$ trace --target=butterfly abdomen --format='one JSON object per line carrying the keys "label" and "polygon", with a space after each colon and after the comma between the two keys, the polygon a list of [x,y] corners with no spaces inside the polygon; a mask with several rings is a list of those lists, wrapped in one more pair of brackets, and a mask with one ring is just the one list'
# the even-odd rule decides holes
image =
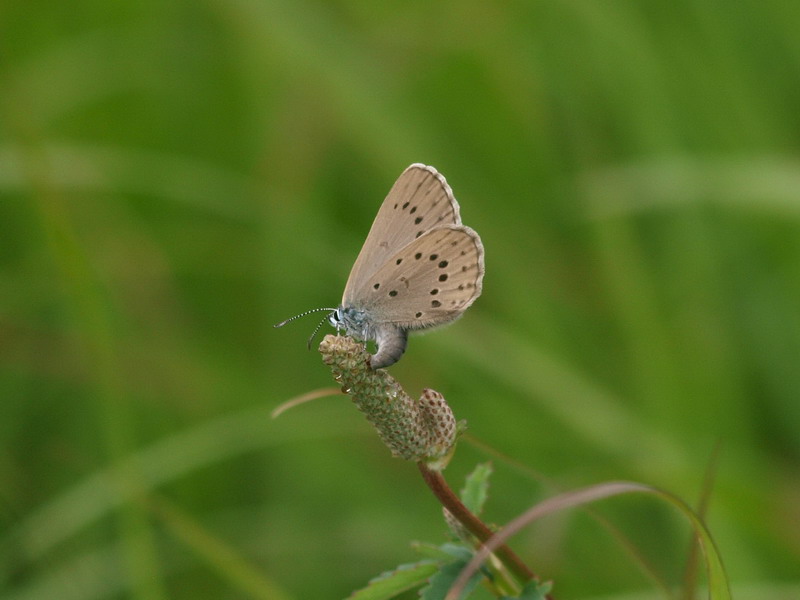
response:
{"label": "butterfly abdomen", "polygon": [[373,369],[384,368],[390,366],[398,361],[405,351],[407,344],[407,330],[388,324],[376,328],[375,333],[375,341],[377,345],[377,351],[370,359],[370,367]]}

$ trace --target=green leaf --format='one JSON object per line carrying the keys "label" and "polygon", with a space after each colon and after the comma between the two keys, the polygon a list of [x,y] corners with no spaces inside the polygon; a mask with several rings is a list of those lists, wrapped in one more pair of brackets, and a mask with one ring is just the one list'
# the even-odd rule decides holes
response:
{"label": "green leaf", "polygon": [[432,561],[420,561],[420,562],[401,565],[394,570],[385,572],[370,581],[366,587],[356,591],[349,596],[349,600],[387,600],[394,597],[403,592],[421,585],[437,573],[439,567],[437,563]]}
{"label": "green leaf", "polygon": [[456,543],[447,542],[440,546],[441,551],[450,557],[467,562],[467,561],[471,560],[474,555],[474,551],[472,548]]}
{"label": "green leaf", "polygon": [[441,545],[438,545],[428,542],[413,541],[411,544],[412,549],[418,554],[427,559],[436,560],[436,561],[443,562],[451,559],[452,554],[444,550]]}
{"label": "green leaf", "polygon": [[488,496],[489,478],[494,470],[490,462],[478,464],[466,479],[465,485],[460,494],[461,500],[474,514],[479,515],[482,511]]}
{"label": "green leaf", "polygon": [[[550,591],[553,585],[549,582],[542,583],[534,581],[530,581],[523,589],[520,595],[513,597],[518,600],[546,600],[546,596]],[[512,597],[505,596],[504,595],[503,600],[510,600]]]}
{"label": "green leaf", "polygon": [[[455,580],[463,570],[467,563],[467,561],[457,560],[442,567],[440,571],[430,578],[429,585],[422,590],[421,595],[421,600],[442,600],[450,589]],[[470,579],[463,589],[458,599],[467,598],[482,577],[481,573],[477,571]]]}
{"label": "green leaf", "polygon": [[456,559],[467,561],[471,559],[474,554],[474,548],[459,543],[447,542],[438,546],[428,543],[416,542],[411,545],[417,552],[428,559],[443,563]]}

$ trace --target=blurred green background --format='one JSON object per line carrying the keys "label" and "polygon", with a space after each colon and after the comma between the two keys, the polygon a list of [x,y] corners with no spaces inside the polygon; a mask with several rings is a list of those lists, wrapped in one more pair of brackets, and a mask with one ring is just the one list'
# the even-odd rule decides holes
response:
{"label": "blurred green background", "polygon": [[[397,176],[413,161],[434,165],[449,179],[467,223],[484,238],[487,270],[483,296],[455,326],[411,340],[408,353],[391,371],[414,396],[426,385],[443,392],[475,439],[463,441],[446,475],[457,488],[475,463],[493,458],[496,471],[485,519],[501,524],[541,499],[561,491],[613,479],[631,479],[665,488],[697,504],[708,472],[714,471],[708,517],[738,598],[800,598],[800,4],[776,0],[682,1],[395,2],[280,0],[69,2],[7,0],[0,5],[0,540],[0,594],[4,599],[341,598],[385,569],[417,558],[408,541],[445,539],[439,508],[412,464],[395,460],[346,397],[319,399],[271,421],[269,411],[292,397],[334,384],[317,353],[304,348],[315,317],[275,331],[271,324],[309,308],[335,305],[378,206]],[[604,501],[596,510],[637,547],[635,554],[582,510],[548,518],[511,543],[563,598],[664,598],[646,571],[651,567],[669,585],[679,585],[689,551],[690,529],[676,513],[643,496]]]}

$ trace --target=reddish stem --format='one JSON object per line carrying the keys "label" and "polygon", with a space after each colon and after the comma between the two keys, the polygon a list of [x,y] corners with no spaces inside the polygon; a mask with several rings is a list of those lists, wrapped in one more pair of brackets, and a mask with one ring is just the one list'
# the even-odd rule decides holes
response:
{"label": "reddish stem", "polygon": [[[492,531],[475,515],[463,504],[447,483],[440,471],[430,470],[424,462],[418,462],[418,467],[426,483],[441,503],[463,526],[484,544],[493,535]],[[507,545],[501,545],[493,552],[522,584],[538,578]]]}

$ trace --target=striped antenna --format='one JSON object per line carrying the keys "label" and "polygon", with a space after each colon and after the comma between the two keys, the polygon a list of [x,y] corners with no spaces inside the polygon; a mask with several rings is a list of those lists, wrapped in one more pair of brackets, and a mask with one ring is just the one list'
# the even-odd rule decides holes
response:
{"label": "striped antenna", "polygon": [[292,321],[305,316],[316,312],[325,311],[333,312],[337,308],[317,308],[306,311],[302,313],[289,318],[281,322],[274,325],[275,329],[281,327]]}
{"label": "striped antenna", "polygon": [[309,339],[307,343],[307,347],[309,351],[311,349],[311,345],[314,338],[317,334],[322,326],[329,318],[329,316],[327,316],[322,319],[313,332]]}

